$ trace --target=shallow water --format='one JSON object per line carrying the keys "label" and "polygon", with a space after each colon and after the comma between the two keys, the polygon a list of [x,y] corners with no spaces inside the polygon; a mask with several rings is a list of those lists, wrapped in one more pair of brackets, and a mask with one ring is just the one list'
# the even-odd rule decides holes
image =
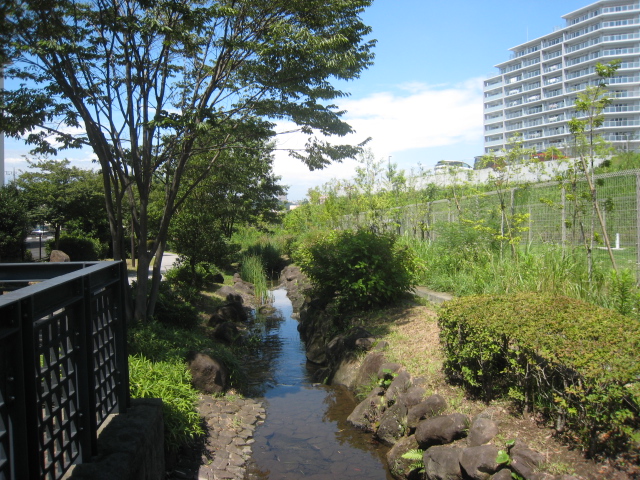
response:
{"label": "shallow water", "polygon": [[386,468],[385,455],[388,449],[372,441],[371,435],[362,432],[347,424],[346,418],[357,404],[353,396],[346,388],[321,385],[312,383],[305,356],[304,345],[301,341],[297,329],[298,321],[292,318],[292,307],[284,289],[273,290],[274,306],[279,312],[261,324],[262,345],[249,367],[251,376],[257,380],[254,386],[264,396],[267,415],[265,423],[256,429],[252,463],[247,477],[254,479],[312,479],[316,480],[341,479],[392,479]]}

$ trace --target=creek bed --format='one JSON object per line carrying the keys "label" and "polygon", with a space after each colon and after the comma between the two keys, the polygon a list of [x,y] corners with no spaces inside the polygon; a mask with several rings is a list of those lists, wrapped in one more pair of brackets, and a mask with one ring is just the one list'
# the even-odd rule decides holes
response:
{"label": "creek bed", "polygon": [[266,413],[265,423],[255,430],[252,460],[247,473],[249,479],[270,479],[274,480],[299,479],[312,480],[345,479],[392,480],[391,476],[386,467],[385,455],[388,449],[372,440],[371,435],[360,431],[346,423],[346,419],[356,405],[355,397],[344,387],[323,385],[311,382],[311,366],[307,365],[304,347],[297,330],[298,321],[292,318],[293,309],[284,288],[273,290],[274,303],[277,313],[260,322],[262,341],[255,357],[247,364],[250,376],[255,379],[254,388],[263,396]]}

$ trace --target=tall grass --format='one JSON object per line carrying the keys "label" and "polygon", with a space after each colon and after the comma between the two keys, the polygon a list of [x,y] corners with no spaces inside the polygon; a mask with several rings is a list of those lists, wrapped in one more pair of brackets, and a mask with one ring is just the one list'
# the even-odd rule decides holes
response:
{"label": "tall grass", "polygon": [[440,232],[438,240],[427,242],[404,236],[401,240],[413,249],[423,263],[423,273],[419,283],[435,290],[451,292],[456,295],[493,294],[524,292],[543,292],[585,300],[603,306],[619,310],[632,308],[630,304],[638,301],[628,279],[621,288],[621,279],[611,275],[606,264],[596,265],[590,280],[585,252],[580,248],[571,249],[549,244],[533,246],[527,245],[519,246],[517,258],[507,254],[501,255],[492,243],[472,233],[454,232]]}
{"label": "tall grass", "polygon": [[240,272],[242,279],[253,284],[255,289],[255,295],[262,305],[268,303],[272,300],[272,296],[269,290],[264,266],[261,257],[257,255],[244,255],[241,261],[241,272]]}

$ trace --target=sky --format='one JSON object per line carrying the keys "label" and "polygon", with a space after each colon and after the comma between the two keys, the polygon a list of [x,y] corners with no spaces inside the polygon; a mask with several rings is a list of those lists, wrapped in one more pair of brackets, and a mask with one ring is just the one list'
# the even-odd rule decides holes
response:
{"label": "sky", "polygon": [[[368,145],[376,159],[389,160],[408,173],[419,168],[432,168],[440,159],[461,160],[473,164],[474,157],[483,153],[482,81],[497,74],[495,65],[509,59],[509,48],[552,32],[554,28],[565,26],[561,16],[594,2],[586,0],[374,0],[372,6],[363,13],[362,18],[373,30],[371,37],[377,40],[375,63],[357,79],[337,85],[351,95],[334,103],[348,112],[343,117],[357,132],[347,138],[335,139],[336,143],[358,143],[371,137]],[[274,172],[282,178],[280,183],[289,187],[288,197],[292,202],[304,199],[309,189],[336,179],[352,179],[358,162],[348,161],[334,164],[322,170],[309,171],[300,161],[291,158],[282,150],[278,150],[274,164]],[[13,179],[13,172],[26,168],[25,156],[29,149],[21,142],[5,138],[5,181]],[[90,151],[67,151],[59,154],[82,168],[92,168]],[[279,140],[278,149],[300,148],[305,140],[298,135],[287,135]],[[277,125],[281,132],[289,130],[288,125]]]}

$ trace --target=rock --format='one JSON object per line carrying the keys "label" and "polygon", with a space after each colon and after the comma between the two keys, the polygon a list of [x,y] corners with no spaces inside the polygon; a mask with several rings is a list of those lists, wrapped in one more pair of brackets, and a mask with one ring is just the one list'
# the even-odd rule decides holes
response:
{"label": "rock", "polygon": [[254,296],[255,294],[255,286],[250,283],[245,281],[241,278],[239,273],[235,273],[233,277],[234,287],[237,290],[247,295]]}
{"label": "rock", "polygon": [[224,277],[221,273],[217,273],[212,276],[211,281],[213,283],[219,284],[223,284],[224,282]]}
{"label": "rock", "polygon": [[331,379],[331,385],[343,385],[350,389],[354,388],[355,381],[360,365],[360,363],[357,357],[353,355],[349,355],[341,361],[335,369],[333,376]]}
{"label": "rock", "polygon": [[403,394],[407,392],[412,385],[410,373],[403,369],[396,374],[388,388],[385,394],[385,399],[388,405],[394,404],[398,398]]}
{"label": "rock", "polygon": [[64,262],[70,262],[70,258],[67,254],[60,250],[52,250],[49,257],[49,262],[53,263]]}
{"label": "rock", "polygon": [[394,445],[404,434],[406,429],[407,407],[401,404],[397,403],[385,410],[380,420],[378,430],[377,428],[376,436],[382,443],[388,446]]}
{"label": "rock", "polygon": [[360,338],[356,339],[355,344],[355,346],[356,350],[363,351],[368,351],[372,349],[376,342],[376,338],[374,337],[368,337],[364,338]]}
{"label": "rock", "polygon": [[384,391],[381,387],[376,387],[367,397],[367,398],[360,403],[356,407],[348,417],[347,422],[355,427],[368,432],[375,432],[378,423],[385,407],[383,397],[382,395]]}
{"label": "rock", "polygon": [[413,477],[412,472],[414,469],[410,467],[416,463],[416,461],[410,459],[402,458],[403,455],[411,450],[418,450],[418,445],[414,436],[409,436],[407,437],[401,437],[387,453],[386,458],[389,469],[394,475],[396,479],[408,480]]}
{"label": "rock", "polygon": [[359,368],[354,381],[354,388],[364,387],[371,384],[373,380],[378,380],[378,371],[380,367],[385,361],[384,355],[380,352],[372,352],[366,355]]}
{"label": "rock", "polygon": [[215,393],[221,393],[226,389],[227,385],[228,374],[226,369],[222,363],[205,354],[201,353],[190,352],[187,357],[188,366],[192,377],[192,385],[198,390],[204,393],[210,394]]}
{"label": "rock", "polygon": [[450,415],[443,415],[427,419],[420,422],[416,428],[415,435],[416,439],[423,450],[431,446],[447,444],[466,436],[469,425],[469,418],[465,415],[459,413],[455,413]]}
{"label": "rock", "polygon": [[476,417],[470,429],[467,441],[469,446],[473,447],[489,443],[498,433],[498,426],[494,421],[484,417]]}
{"label": "rock", "polygon": [[525,444],[517,439],[510,451],[511,463],[510,468],[518,474],[526,479],[531,478],[538,468],[545,460],[543,455],[531,449]]}
{"label": "rock", "polygon": [[460,464],[460,460],[462,453],[462,449],[457,447],[439,446],[433,446],[424,452],[423,459],[425,470],[425,478],[432,480],[462,480],[462,474]]}
{"label": "rock", "polygon": [[415,429],[421,420],[439,415],[448,407],[445,399],[441,396],[436,394],[430,396],[418,404],[409,408],[407,420],[407,426],[411,429]]}
{"label": "rock", "polygon": [[232,344],[239,343],[242,337],[240,331],[235,323],[227,321],[217,325],[212,335],[217,339],[227,344]]}
{"label": "rock", "polygon": [[409,388],[406,392],[402,394],[398,397],[397,402],[404,404],[408,409],[422,402],[423,398],[426,393],[426,389],[422,386],[414,385]]}
{"label": "rock", "polygon": [[492,445],[479,445],[481,446],[468,447],[463,450],[460,460],[460,464],[463,471],[470,480],[488,480],[493,474],[497,472],[500,467],[496,462],[496,458],[498,454],[498,448]]}
{"label": "rock", "polygon": [[325,344],[323,339],[320,334],[315,334],[306,341],[306,357],[309,362],[319,365],[326,365],[327,359]]}
{"label": "rock", "polygon": [[382,340],[378,342],[377,342],[373,348],[374,351],[377,352],[383,352],[389,345],[387,341],[383,340]]}
{"label": "rock", "polygon": [[503,468],[505,469],[500,470],[494,475],[491,477],[491,480],[513,480],[513,478],[511,474],[513,472],[507,468]]}
{"label": "rock", "polygon": [[400,364],[391,362],[384,362],[379,368],[377,375],[380,380],[387,379],[392,379],[394,374],[398,372],[402,367]]}

